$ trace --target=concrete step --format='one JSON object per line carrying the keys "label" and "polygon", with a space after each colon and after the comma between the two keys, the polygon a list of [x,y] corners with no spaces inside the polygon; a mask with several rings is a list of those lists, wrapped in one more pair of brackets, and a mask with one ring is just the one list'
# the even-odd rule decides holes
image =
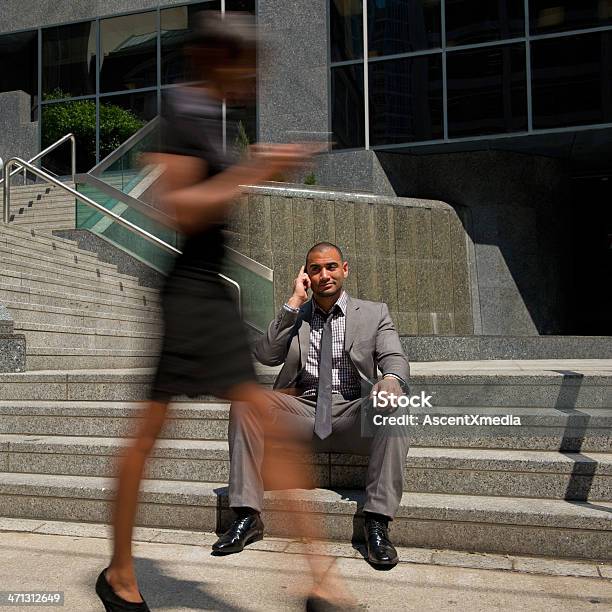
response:
{"label": "concrete step", "polygon": [[8,224],[0,226],[0,245],[4,244],[8,248],[23,248],[27,245],[33,255],[37,254],[69,257],[76,262],[82,261],[116,271],[116,266],[101,261],[90,251],[79,249],[77,242],[53,235],[50,230],[37,230],[33,228],[26,228]]}
{"label": "concrete step", "polygon": [[[124,281],[138,282],[136,277],[121,273],[111,267],[97,265],[82,261],[74,262],[74,256],[67,253],[59,256],[56,251],[52,254],[36,254],[36,261],[45,266],[58,268],[58,264],[61,265],[62,270],[89,272],[92,276],[99,276],[103,275],[109,278]],[[21,247],[12,246],[8,248],[0,246],[0,256],[8,258],[14,261],[22,262],[32,258],[32,252],[28,250],[27,246]]]}
{"label": "concrete step", "polygon": [[[485,370],[473,368],[471,373],[434,364],[415,364],[410,380],[411,394],[422,394],[425,398],[430,397],[431,408],[427,407],[422,411],[438,416],[447,407],[469,413],[485,413],[491,406],[495,407],[495,414],[512,414],[522,408],[532,409],[541,408],[560,411],[571,410],[585,411],[612,408],[612,374],[608,361],[598,362],[594,360],[571,372],[556,372],[546,367],[523,371],[519,374],[498,369]],[[470,437],[467,432],[473,428],[467,423],[457,423],[452,427],[457,436]],[[119,394],[124,384],[123,372],[114,372],[114,383]],[[278,368],[263,368],[266,384],[271,383]],[[505,423],[491,423],[492,431],[506,436]]]}
{"label": "concrete step", "polygon": [[25,227],[41,231],[71,230],[75,228],[75,223],[74,218],[67,218],[65,215],[53,220],[42,220],[34,218],[15,223],[14,224],[20,227]]}
{"label": "concrete step", "polygon": [[[58,193],[66,193],[61,189],[54,185],[49,184],[45,182],[39,182],[35,183],[29,183],[25,185],[15,185],[11,187],[11,193],[23,194],[24,193],[39,193],[43,194]],[[67,186],[74,187],[74,183],[70,180],[61,181]]]}
{"label": "concrete step", "polygon": [[482,366],[483,362],[461,363],[430,362],[425,364],[412,364],[410,386],[412,394],[424,393],[431,396],[432,406],[450,406],[483,407],[489,406],[571,408],[612,407],[612,366],[610,360],[577,360],[571,363],[575,369],[565,369],[563,362],[528,362],[524,368],[517,370],[499,361],[490,361],[488,366]]}
{"label": "concrete step", "polygon": [[[414,447],[408,453],[404,490],[419,493],[435,493],[466,495],[612,501],[612,453],[566,453],[535,451],[421,448]],[[0,436],[0,471],[10,472],[82,476],[113,477],[116,472],[118,455],[130,440],[121,438],[4,434]],[[147,478],[154,479],[227,483],[229,476],[229,451],[226,441],[160,440],[151,454],[147,469]],[[368,457],[335,453],[320,453],[313,456],[308,465],[319,486],[329,488],[364,488]]]}
{"label": "concrete step", "polygon": [[75,209],[74,205],[61,200],[53,202],[43,202],[31,204],[26,202],[21,206],[12,207],[11,219],[10,224],[18,223],[22,220],[27,219],[48,217],[52,219],[59,216],[63,216],[75,218]]}
{"label": "concrete step", "polygon": [[15,321],[15,332],[25,334],[27,343],[40,347],[57,348],[69,347],[74,348],[88,348],[138,350],[148,350],[152,352],[158,349],[161,339],[161,332],[146,332],[131,330],[116,326],[112,328],[95,327],[77,327],[34,323],[25,321]]}
{"label": "concrete step", "polygon": [[[125,437],[130,435],[138,420],[143,398],[151,378],[144,370],[133,370],[129,381],[118,383],[119,374],[106,373],[98,379],[84,373],[33,372],[0,375],[0,433],[38,435]],[[519,429],[481,426],[472,428],[472,432],[456,432],[454,427],[410,427],[410,447],[470,449],[482,449],[578,452],[608,452],[612,446],[612,410],[593,409],[587,410],[523,409],[516,410],[524,425]],[[166,428],[161,434],[161,439],[226,441],[229,410],[227,403],[220,403],[211,397],[196,401],[181,398],[170,406]],[[446,413],[464,415],[465,409],[447,408]],[[488,408],[484,414],[504,414],[504,409]],[[74,400],[86,400],[88,404],[78,404]],[[261,374],[264,384],[269,375]]]}
{"label": "concrete step", "polygon": [[161,323],[159,317],[149,316],[138,316],[101,311],[93,313],[77,308],[65,308],[19,302],[11,302],[3,301],[3,305],[9,310],[16,323],[21,324],[26,322],[30,323],[59,325],[72,327],[101,329],[121,327],[124,331],[159,332]]}
{"label": "concrete step", "polygon": [[120,281],[115,285],[101,281],[96,286],[83,279],[76,278],[72,280],[61,278],[50,278],[45,275],[22,272],[14,272],[10,270],[4,270],[0,279],[4,285],[12,285],[25,288],[36,289],[45,289],[62,292],[66,295],[73,294],[79,296],[86,296],[91,298],[113,300],[136,304],[146,303],[159,306],[159,294],[157,290],[142,286],[131,287]]}
{"label": "concrete step", "polygon": [[[104,287],[108,290],[121,290],[126,288],[138,291],[142,288],[136,277],[114,273],[99,268],[95,271],[89,268],[84,269],[73,262],[58,262],[50,263],[31,258],[11,256],[7,256],[0,252],[0,269],[2,269],[2,278],[6,279],[11,276],[9,272],[37,275],[44,274],[46,278],[60,281],[76,281],[97,287]],[[158,292],[150,288],[145,288],[150,295],[157,296]]]}
{"label": "concrete step", "polygon": [[[392,539],[397,545],[516,554],[532,554],[606,560],[612,549],[612,504],[524,498],[453,495],[408,492],[404,494],[399,511],[392,525]],[[110,518],[110,502],[114,496],[115,481],[100,477],[6,473],[0,473],[0,515],[10,517],[107,523]],[[226,489],[217,483],[152,480],[143,481],[136,524],[140,526],[208,530],[224,529],[232,518],[227,509]],[[357,510],[363,502],[363,493],[356,490],[316,490],[299,490],[299,507],[321,526],[329,539],[348,541],[362,528]],[[263,516],[268,534],[282,536],[295,535],[294,518],[287,516],[285,493],[277,491],[267,493]]]}
{"label": "concrete step", "polygon": [[46,195],[24,194],[20,194],[16,195],[11,192],[11,214],[18,214],[22,208],[42,211],[46,210],[47,206],[56,205],[71,206],[74,211],[76,200],[77,199],[68,194],[56,193]]}
{"label": "concrete step", "polygon": [[42,288],[35,288],[3,283],[0,277],[0,302],[21,302],[27,304],[65,308],[81,309],[92,314],[103,312],[141,316],[159,316],[161,310],[157,304],[151,304],[144,295],[141,301],[127,300],[120,296],[112,296],[103,299],[100,295],[93,297],[75,292],[66,292],[60,288],[52,289],[48,287]]}
{"label": "concrete step", "polygon": [[143,349],[139,350],[124,350],[115,348],[109,349],[62,347],[39,347],[27,345],[27,353],[26,366],[29,371],[44,370],[64,371],[85,368],[94,370],[105,369],[117,369],[150,368],[156,366],[159,356],[158,350]]}

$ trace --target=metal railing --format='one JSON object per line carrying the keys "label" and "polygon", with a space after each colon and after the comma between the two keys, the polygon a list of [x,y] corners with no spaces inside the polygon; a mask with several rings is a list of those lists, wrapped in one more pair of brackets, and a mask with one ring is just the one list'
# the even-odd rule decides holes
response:
{"label": "metal railing", "polygon": [[[72,180],[74,183],[76,171],[76,141],[75,136],[71,133],[69,133],[64,136],[43,150],[27,162],[30,164],[40,159],[60,146],[70,139],[71,142],[71,170]],[[19,167],[9,174],[11,176],[23,170],[24,174],[24,183],[25,181],[25,175],[27,171],[25,164],[18,162]],[[6,181],[6,171],[0,180],[0,184],[9,185]],[[16,160],[20,158],[12,158]]]}
{"label": "metal railing", "polygon": [[98,177],[117,160],[119,159],[138,142],[151,133],[159,124],[159,117],[157,116],[146,124],[131,136],[124,142],[96,165],[88,171],[88,174]]}
{"label": "metal railing", "polygon": [[[5,163],[3,171],[4,176],[3,213],[4,223],[9,223],[10,215],[10,180],[12,175],[11,171],[12,167],[18,165],[47,182],[62,189],[80,201],[111,218],[120,225],[128,229],[148,241],[153,243],[167,252],[176,255],[180,255],[181,251],[150,233],[111,211],[74,189],[66,185],[58,179],[28,162],[17,157],[12,157]],[[223,274],[217,273],[220,278],[232,286],[236,291],[239,310],[242,314],[242,297],[240,284]]]}

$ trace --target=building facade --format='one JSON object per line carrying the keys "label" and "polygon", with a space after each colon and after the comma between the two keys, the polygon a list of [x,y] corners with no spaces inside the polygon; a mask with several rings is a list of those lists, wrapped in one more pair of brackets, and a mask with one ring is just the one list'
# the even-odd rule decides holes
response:
{"label": "building facade", "polygon": [[[612,166],[612,0],[600,0],[232,0],[201,2],[146,0],[85,0],[65,2],[5,0],[0,18],[0,129],[5,136],[0,145],[0,156],[30,156],[80,123],[78,168],[85,172],[158,112],[163,91],[188,78],[178,49],[194,13],[199,10],[242,10],[252,12],[271,35],[259,61],[257,109],[227,109],[242,122],[250,140],[287,141],[294,131],[331,133],[332,151],[320,158],[314,175],[318,184],[385,195],[443,200],[458,211],[472,249],[480,333],[490,335],[527,335],[550,334],[605,335],[612,333],[612,305],[605,289],[612,274],[612,215],[610,206]],[[59,174],[67,161],[58,155],[49,162]]]}

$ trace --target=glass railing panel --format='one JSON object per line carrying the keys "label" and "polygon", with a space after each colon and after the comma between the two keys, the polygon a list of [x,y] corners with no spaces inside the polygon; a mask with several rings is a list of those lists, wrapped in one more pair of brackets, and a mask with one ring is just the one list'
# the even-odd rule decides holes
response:
{"label": "glass railing panel", "polygon": [[234,260],[230,257],[226,257],[223,273],[241,286],[243,319],[261,331],[265,330],[274,316],[274,299],[273,282]]}
{"label": "glass railing panel", "polygon": [[[149,241],[116,222],[111,218],[83,203],[78,201],[76,211],[76,227],[80,229],[86,229],[102,237],[142,261],[150,265],[163,273],[167,273],[171,267],[174,256],[159,246]],[[124,202],[109,196],[94,186],[82,184],[77,184],[77,190],[107,209],[176,248],[180,248],[181,237],[177,232]]]}
{"label": "glass railing panel", "polygon": [[159,135],[159,127],[154,127],[153,129],[141,137],[136,139],[119,157],[103,170],[96,174],[101,180],[127,194],[133,191],[142,180],[146,178],[151,170],[150,167],[143,166],[142,158],[142,154],[152,151],[157,150]]}

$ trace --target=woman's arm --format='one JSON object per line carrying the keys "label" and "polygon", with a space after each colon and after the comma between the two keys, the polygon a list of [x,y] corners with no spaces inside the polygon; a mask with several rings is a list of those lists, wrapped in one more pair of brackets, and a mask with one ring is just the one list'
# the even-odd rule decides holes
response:
{"label": "woman's arm", "polygon": [[241,185],[255,184],[270,178],[280,171],[295,167],[303,163],[306,155],[305,150],[297,145],[276,145],[256,148],[251,158],[235,165],[209,179],[202,181],[201,177],[206,175],[206,163],[199,159],[180,155],[156,154],[147,160],[164,165],[165,169],[160,181],[159,196],[161,204],[176,220],[179,229],[186,234],[197,233],[212,223],[222,221],[233,203],[242,190]]}

